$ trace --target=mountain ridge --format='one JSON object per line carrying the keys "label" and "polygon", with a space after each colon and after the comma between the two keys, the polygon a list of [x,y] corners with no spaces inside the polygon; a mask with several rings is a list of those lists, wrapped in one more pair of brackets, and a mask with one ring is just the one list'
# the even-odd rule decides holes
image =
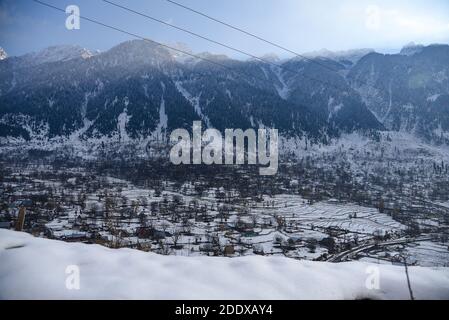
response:
{"label": "mountain ridge", "polygon": [[[207,126],[222,130],[226,128],[256,128],[260,126],[275,127],[286,137],[304,137],[322,143],[343,133],[362,132],[369,134],[381,130],[405,130],[432,140],[439,134],[438,142],[446,141],[448,113],[444,106],[449,89],[445,77],[447,70],[445,63],[449,61],[449,46],[445,45],[423,47],[418,53],[385,55],[365,49],[348,52],[355,64],[343,53],[331,54],[327,52],[316,58],[276,60],[277,66],[253,60],[235,60],[222,55],[206,54],[208,59],[216,59],[227,68],[191,57],[186,59],[163,47],[142,40],[131,40],[117,45],[107,51],[94,54],[80,47],[52,47],[38,53],[4,59],[0,63],[0,136],[28,139],[41,139],[72,136],[78,133],[81,140],[104,136],[117,136],[124,132],[132,139],[164,133],[179,127],[190,128],[193,120],[203,120]],[[433,71],[441,73],[441,85],[422,98],[422,94],[413,101],[426,101],[423,108],[437,109],[441,121],[432,116],[431,112],[417,111],[413,118],[406,118],[397,107],[390,106],[389,85],[371,75],[371,65],[382,71],[382,76],[411,83],[410,96],[414,96],[413,85],[420,87],[422,70],[416,70],[415,78],[407,80],[407,70],[403,66],[414,60],[416,67],[421,60],[431,65]],[[430,120],[431,126],[423,128],[417,125]],[[167,119],[161,118],[162,105]],[[372,83],[368,90],[365,83]],[[394,90],[403,90],[400,86]]]}

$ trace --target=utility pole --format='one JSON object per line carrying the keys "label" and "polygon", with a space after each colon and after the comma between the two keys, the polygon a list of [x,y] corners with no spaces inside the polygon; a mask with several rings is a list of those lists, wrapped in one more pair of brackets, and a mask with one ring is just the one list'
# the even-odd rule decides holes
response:
{"label": "utility pole", "polygon": [[405,257],[404,259],[404,263],[406,275],[408,287],[410,295],[411,300],[415,300],[413,295],[413,291],[412,290],[409,276],[407,262]]}
{"label": "utility pole", "polygon": [[22,231],[24,226],[25,217],[26,211],[25,207],[20,207],[18,218],[17,223],[16,221],[15,231]]}
{"label": "utility pole", "polygon": [[407,260],[407,256],[405,256],[401,254],[395,256],[399,258],[400,259],[402,259],[404,264],[406,277],[408,288],[411,300],[415,300],[411,286],[409,274],[408,269]]}

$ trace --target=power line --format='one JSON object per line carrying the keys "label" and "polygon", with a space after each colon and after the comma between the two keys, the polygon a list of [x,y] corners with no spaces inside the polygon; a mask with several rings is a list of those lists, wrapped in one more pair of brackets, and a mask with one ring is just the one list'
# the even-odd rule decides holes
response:
{"label": "power line", "polygon": [[179,30],[200,38],[229,49],[249,56],[256,59],[269,63],[272,63],[267,60],[258,57],[244,51],[219,42],[196,33],[186,29],[177,26],[159,19],[153,17],[148,15],[134,10],[128,7],[124,6],[121,5],[108,0],[102,0],[102,1],[117,7],[133,13],[144,17],[165,25]]}
{"label": "power line", "polygon": [[[171,50],[179,52],[197,59],[202,60],[221,67],[236,73],[240,73],[246,77],[254,80],[258,79],[266,82],[265,78],[255,76],[244,72],[240,70],[236,70],[222,63],[209,59],[203,57],[180,49],[176,48],[170,46],[147,38],[139,35],[111,25],[80,15],[74,15],[82,19],[90,22],[131,36],[156,45],[167,48]],[[30,0],[36,3],[53,9],[61,12],[65,13],[67,12],[63,9],[39,0]]]}
{"label": "power line", "polygon": [[213,17],[199,11],[177,2],[172,0],[165,0],[172,4],[202,16],[217,23],[218,23],[242,33],[271,45],[285,51],[307,60],[327,69],[334,72],[338,71],[332,68],[306,56],[298,53],[292,50],[256,35],[241,28],[237,27]]}
{"label": "power line", "polygon": [[[210,59],[205,58],[201,56],[176,48],[170,46],[147,38],[125,30],[117,27],[112,26],[94,19],[88,18],[89,17],[73,14],[81,19],[82,19],[101,26],[120,32],[153,44],[167,48],[171,50],[179,52],[197,59],[202,60],[229,70],[233,72],[240,73],[244,75],[253,79],[257,79],[257,77],[245,73],[239,70],[236,70],[226,65]],[[65,13],[67,12],[63,9],[41,1],[39,0],[30,0],[39,4],[56,10]]]}
{"label": "power line", "polygon": [[146,18],[189,34],[199,38],[221,46],[239,53],[243,54],[252,58],[285,70],[290,72],[295,73],[302,77],[310,80],[315,81],[327,86],[333,87],[338,90],[343,89],[327,82],[305,75],[295,70],[273,62],[242,50],[212,39],[191,31],[185,28],[179,27],[175,25],[156,18],[122,5],[108,0],[101,0],[106,3],[124,10]]}

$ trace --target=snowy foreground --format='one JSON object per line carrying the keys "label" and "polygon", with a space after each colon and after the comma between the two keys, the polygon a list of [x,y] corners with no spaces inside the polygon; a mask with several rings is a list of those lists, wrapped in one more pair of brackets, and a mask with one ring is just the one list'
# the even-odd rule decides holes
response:
{"label": "snowy foreground", "polygon": [[[322,262],[300,261],[287,258],[252,256],[240,258],[187,257],[173,256],[164,256],[128,249],[113,250],[97,245],[89,245],[78,243],[68,243],[33,237],[27,234],[6,230],[0,230],[0,299],[188,299],[404,299],[410,299],[403,266],[373,265],[357,262],[335,264]],[[412,267],[409,270],[414,296],[419,299],[449,299],[449,268],[434,268]],[[379,289],[369,289],[373,275],[375,268],[379,268]],[[80,290],[73,289],[74,280],[73,265],[79,267]]]}

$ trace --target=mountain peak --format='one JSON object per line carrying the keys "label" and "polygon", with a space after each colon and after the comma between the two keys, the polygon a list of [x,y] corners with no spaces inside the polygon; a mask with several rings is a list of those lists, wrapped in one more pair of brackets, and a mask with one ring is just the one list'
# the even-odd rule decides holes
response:
{"label": "mountain peak", "polygon": [[177,61],[182,63],[192,58],[193,52],[191,48],[186,44],[181,42],[177,42],[173,44],[170,44],[170,47],[174,49],[168,49],[168,50],[173,58]]}
{"label": "mountain peak", "polygon": [[331,51],[327,49],[321,49],[321,50],[304,54],[307,58],[325,58],[333,60],[340,61],[346,60],[351,62],[354,64],[364,56],[375,51],[374,49],[366,48],[361,48],[363,49],[358,49],[338,51]]}
{"label": "mountain peak", "polygon": [[159,62],[173,59],[173,57],[168,49],[156,43],[151,41],[141,40],[131,40],[119,44],[106,52],[102,55],[114,60],[113,63],[116,64],[130,62],[135,63],[137,62],[154,64]]}
{"label": "mountain peak", "polygon": [[263,55],[261,58],[268,61],[273,62],[279,62],[280,60],[279,56],[274,53],[270,53]]}
{"label": "mountain peak", "polygon": [[51,46],[42,50],[38,52],[25,55],[26,58],[30,60],[35,64],[49,63],[51,62],[66,61],[74,59],[79,58],[87,59],[93,56],[93,55],[89,50],[79,46],[73,45],[60,45],[58,46]]}
{"label": "mountain peak", "polygon": [[407,44],[401,49],[400,54],[403,55],[410,56],[420,52],[424,49],[424,46],[419,44],[415,44],[414,42],[411,42]]}
{"label": "mountain peak", "polygon": [[198,56],[206,59],[213,60],[218,60],[216,61],[222,60],[226,60],[230,59],[227,55],[221,54],[216,54],[208,52],[203,52],[199,54],[198,55]]}

